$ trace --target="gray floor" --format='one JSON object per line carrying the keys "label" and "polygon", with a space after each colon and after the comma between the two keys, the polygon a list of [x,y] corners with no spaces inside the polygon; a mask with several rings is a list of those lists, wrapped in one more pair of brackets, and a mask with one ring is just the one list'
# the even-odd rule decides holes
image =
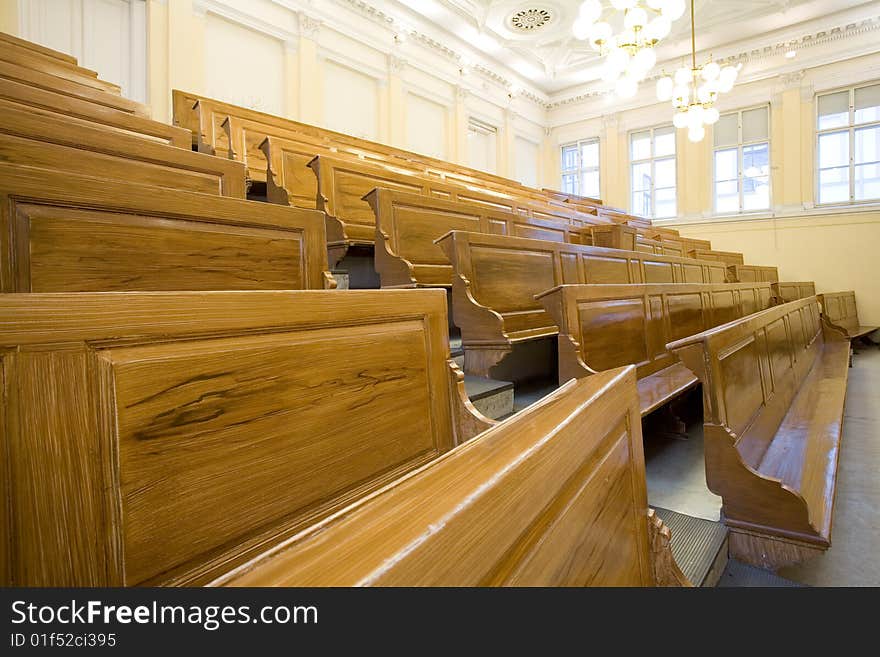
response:
{"label": "gray floor", "polygon": [[[832,534],[833,546],[824,554],[797,566],[784,569],[778,574],[799,583],[814,586],[880,586],[880,348],[860,350],[854,357],[854,366],[850,371]],[[686,440],[645,432],[645,448],[649,504],[709,520],[719,520],[720,499],[706,488],[701,425],[698,421],[690,426]]]}

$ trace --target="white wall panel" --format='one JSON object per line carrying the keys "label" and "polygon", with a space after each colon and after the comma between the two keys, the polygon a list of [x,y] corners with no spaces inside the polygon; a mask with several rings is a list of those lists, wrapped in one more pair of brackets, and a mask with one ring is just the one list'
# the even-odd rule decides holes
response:
{"label": "white wall panel", "polygon": [[276,115],[284,115],[285,81],[284,45],[280,40],[208,12],[205,24],[205,81],[206,95],[234,104]]}
{"label": "white wall panel", "polygon": [[538,144],[518,136],[515,139],[515,176],[517,180],[525,185],[532,187],[538,187],[538,168],[539,148]]}
{"label": "white wall panel", "polygon": [[100,78],[121,85],[124,96],[146,103],[146,2],[142,0],[19,0],[20,32],[21,37],[74,56],[82,66],[98,71]]}
{"label": "white wall panel", "polygon": [[441,159],[446,159],[447,133],[447,110],[444,106],[415,94],[409,93],[406,97],[407,106],[406,116],[408,149],[415,152]]}
{"label": "white wall panel", "polygon": [[324,86],[324,121],[327,128],[365,139],[378,140],[378,85],[376,79],[330,60],[326,59],[323,62]]}

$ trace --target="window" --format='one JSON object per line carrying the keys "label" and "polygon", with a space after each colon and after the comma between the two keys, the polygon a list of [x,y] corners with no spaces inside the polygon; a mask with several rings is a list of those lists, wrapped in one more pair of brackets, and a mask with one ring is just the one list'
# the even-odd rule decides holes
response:
{"label": "window", "polygon": [[660,218],[673,217],[677,215],[676,186],[675,129],[671,126],[630,133],[631,184],[631,213],[647,217]]}
{"label": "window", "polygon": [[764,106],[722,115],[714,127],[714,191],[714,207],[716,213],[735,213],[770,210],[769,129],[769,107]]}
{"label": "window", "polygon": [[599,138],[593,138],[562,146],[561,152],[562,191],[568,193],[594,198],[600,198],[599,167]]}
{"label": "window", "polygon": [[817,176],[819,204],[850,203],[880,199],[880,84],[876,84],[817,96]]}

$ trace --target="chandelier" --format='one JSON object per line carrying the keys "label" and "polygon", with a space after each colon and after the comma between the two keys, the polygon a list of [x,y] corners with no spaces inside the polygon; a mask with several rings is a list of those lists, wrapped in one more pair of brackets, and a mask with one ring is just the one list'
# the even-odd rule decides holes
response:
{"label": "chandelier", "polygon": [[682,67],[675,71],[674,76],[664,76],[658,80],[656,90],[658,99],[665,102],[671,100],[675,113],[672,122],[677,129],[688,128],[688,139],[693,142],[700,142],[705,136],[705,125],[712,125],[719,120],[719,112],[714,106],[719,94],[731,91],[738,74],[738,68],[733,66],[720,67],[717,63],[711,60],[698,68],[696,61],[694,12],[694,0],[691,0],[691,39],[692,43],[691,68]]}
{"label": "chandelier", "polygon": [[608,21],[602,19],[606,9],[600,0],[587,0],[581,4],[578,17],[572,27],[574,37],[580,40],[589,40],[590,45],[605,59],[601,79],[615,84],[615,91],[620,97],[629,98],[637,93],[639,84],[656,63],[655,46],[670,33],[672,22],[682,16],[685,10],[685,0],[611,0],[612,9],[624,12],[623,31],[614,35],[614,29]]}

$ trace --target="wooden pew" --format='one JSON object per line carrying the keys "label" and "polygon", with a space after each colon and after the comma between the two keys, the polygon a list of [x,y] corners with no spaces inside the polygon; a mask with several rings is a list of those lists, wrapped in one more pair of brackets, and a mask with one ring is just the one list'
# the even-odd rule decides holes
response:
{"label": "wooden pew", "polygon": [[464,394],[463,377],[449,356],[445,294],[440,290],[387,291],[245,291],[0,295],[0,366],[9,394],[2,398],[5,460],[15,466],[5,470],[0,577],[4,586],[93,586],[195,584],[207,582],[495,424],[475,412]]}
{"label": "wooden pew", "polygon": [[[678,241],[682,244],[683,251],[686,256],[690,256],[690,251],[695,250],[703,250],[712,251],[711,241],[707,240],[678,236],[672,238]],[[663,241],[669,239],[670,237],[663,234],[655,229],[649,231],[650,236],[658,240]]]}
{"label": "wooden pew", "polygon": [[536,296],[558,328],[559,384],[573,378],[580,378],[631,363],[637,366],[639,405],[643,416],[666,404],[697,384],[697,377],[665,348],[667,343],[770,307],[771,298],[770,287],[767,283],[737,284],[671,284],[605,285],[560,285]]}
{"label": "wooden pew", "polygon": [[697,248],[689,250],[688,255],[691,257],[704,260],[714,260],[726,263],[728,265],[744,265],[743,255],[741,253],[721,251],[708,249]]}
{"label": "wooden pew", "polygon": [[552,199],[564,202],[575,202],[585,204],[589,204],[595,207],[602,206],[604,205],[602,200],[597,198],[588,197],[560,191],[545,187],[540,190]]}
{"label": "wooden pew", "polygon": [[699,378],[703,386],[706,477],[709,488],[723,499],[722,516],[730,529],[730,556],[744,562],[774,570],[820,553],[830,546],[832,516],[848,369],[849,343],[832,332],[823,332],[817,298],[811,297],[787,303],[667,345]]}
{"label": "wooden pew", "polygon": [[85,176],[64,171],[0,164],[0,292],[68,292],[147,290],[318,289],[336,286],[327,269],[323,216],[317,212]]}
{"label": "wooden pew", "polygon": [[117,95],[121,94],[121,89],[119,85],[99,79],[97,72],[77,65],[76,60],[72,63],[59,59],[52,55],[48,55],[6,40],[0,40],[0,60],[47,74],[88,87]]}
{"label": "wooden pew", "polygon": [[659,525],[647,506],[641,429],[635,398],[634,374],[631,367],[601,374],[584,381],[573,381],[516,416],[304,532],[276,550],[241,567],[233,576],[216,583],[238,586],[637,586],[682,585],[685,580],[670,558],[666,570],[652,546]]}
{"label": "wooden pew", "polygon": [[93,176],[240,198],[246,195],[245,169],[240,163],[158,143],[126,132],[83,122],[73,123],[59,116],[37,115],[14,103],[0,100],[0,160],[11,163],[70,171]]}
{"label": "wooden pew", "polygon": [[452,230],[463,230],[482,233],[506,235],[564,242],[576,242],[583,238],[578,230],[568,224],[506,211],[475,203],[464,203],[377,187],[365,196],[374,214],[376,226],[375,268],[380,277],[382,287],[451,287],[453,276],[452,267],[436,240]]}
{"label": "wooden pew", "polygon": [[635,251],[637,250],[649,253],[670,255],[680,257],[686,257],[681,243],[669,240],[663,241],[647,238],[640,234],[637,238]]}
{"label": "wooden pew", "polygon": [[727,268],[727,281],[732,282],[779,282],[778,270],[777,267],[753,265],[740,265],[729,265]]}
{"label": "wooden pew", "polygon": [[880,327],[874,326],[863,326],[859,321],[854,290],[842,292],[820,294],[818,298],[821,305],[823,325],[827,331],[850,340],[855,340],[866,336]]}
{"label": "wooden pew", "polygon": [[775,282],[771,284],[776,304],[786,303],[800,299],[815,296],[815,285],[813,281],[807,282]]}
{"label": "wooden pew", "polygon": [[3,44],[20,47],[41,55],[58,60],[59,62],[63,62],[74,65],[78,63],[76,58],[72,56],[62,52],[48,48],[39,44],[16,37],[7,33],[0,32],[0,40]]}
{"label": "wooden pew", "polygon": [[723,263],[580,245],[504,236],[454,231],[437,240],[454,270],[452,289],[453,322],[461,329],[466,373],[485,377],[518,343],[558,335],[557,325],[533,296],[561,284],[594,283],[628,283],[723,282]]}
{"label": "wooden pew", "polygon": [[309,164],[317,179],[317,208],[326,213],[328,247],[332,249],[331,259],[340,258],[351,245],[374,245],[376,232],[375,217],[364,197],[376,187],[380,187],[519,213],[531,218],[564,222],[579,228],[587,226],[597,218],[506,195],[485,193],[421,176],[391,166],[373,164],[363,160],[333,158],[325,156],[317,156]]}
{"label": "wooden pew", "polygon": [[189,149],[190,136],[185,130],[140,116],[51,91],[30,86],[0,77],[0,98],[28,107],[32,113],[43,115],[62,115],[64,119],[73,121],[82,120],[101,125],[123,130],[164,143]]}
{"label": "wooden pew", "polygon": [[54,75],[11,63],[0,58],[0,78],[20,83],[32,87],[56,93],[144,118],[149,118],[149,111],[147,107],[139,103],[112,92],[99,89],[61,78]]}

